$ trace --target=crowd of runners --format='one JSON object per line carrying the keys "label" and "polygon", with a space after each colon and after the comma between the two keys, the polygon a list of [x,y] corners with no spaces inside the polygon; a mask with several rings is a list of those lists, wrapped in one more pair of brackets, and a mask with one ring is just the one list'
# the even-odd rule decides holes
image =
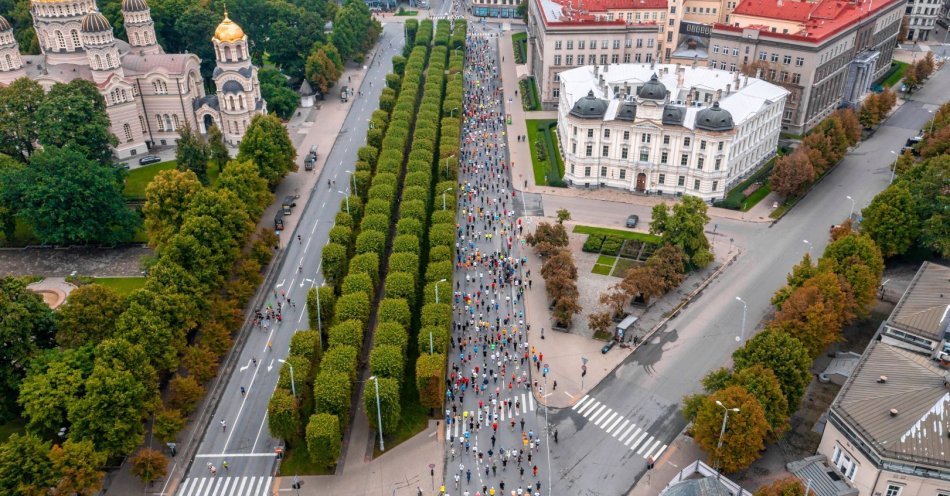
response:
{"label": "crowd of runners", "polygon": [[540,373],[544,357],[528,344],[523,299],[524,292],[531,289],[531,269],[519,254],[523,246],[523,225],[513,210],[519,195],[513,190],[507,152],[504,103],[497,52],[497,37],[488,34],[469,32],[467,41],[462,149],[460,153],[455,285],[453,297],[454,324],[447,382],[445,421],[449,460],[446,472],[446,493],[468,496],[547,495],[540,460],[546,456],[542,446],[544,423],[534,408],[533,389],[541,390],[531,373],[532,366]]}

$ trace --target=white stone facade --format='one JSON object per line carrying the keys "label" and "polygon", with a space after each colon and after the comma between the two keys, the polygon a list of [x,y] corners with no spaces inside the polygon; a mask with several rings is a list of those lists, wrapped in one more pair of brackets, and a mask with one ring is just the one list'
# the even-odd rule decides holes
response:
{"label": "white stone facade", "polygon": [[622,64],[582,67],[560,73],[561,86],[557,129],[565,170],[564,180],[574,187],[612,187],[641,193],[697,196],[707,201],[722,199],[730,187],[759,168],[775,154],[781,129],[782,110],[789,91],[765,81],[715,69],[667,64]]}

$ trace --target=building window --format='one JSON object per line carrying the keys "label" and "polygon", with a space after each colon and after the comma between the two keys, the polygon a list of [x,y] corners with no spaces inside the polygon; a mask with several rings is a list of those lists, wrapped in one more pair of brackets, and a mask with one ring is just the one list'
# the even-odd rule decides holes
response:
{"label": "building window", "polygon": [[697,169],[702,170],[703,168],[704,162],[704,158],[703,156],[699,156],[697,160]]}
{"label": "building window", "polygon": [[678,186],[685,186],[685,176],[678,176],[678,182],[677,180]]}
{"label": "building window", "polygon": [[718,54],[719,52],[719,45],[714,45],[713,48],[713,53]]}
{"label": "building window", "polygon": [[555,55],[554,58],[554,65],[556,66],[560,66],[561,64],[561,56],[559,55]]}
{"label": "building window", "polygon": [[712,184],[712,191],[717,191],[718,189],[718,181],[713,181]]}
{"label": "building window", "polygon": [[620,40],[613,40],[613,49],[620,49]]}
{"label": "building window", "polygon": [[72,39],[73,47],[78,49],[81,45],[79,34],[77,30],[74,29],[70,31],[71,39]]}
{"label": "building window", "polygon": [[714,169],[715,171],[719,171],[721,167],[721,158],[716,158],[715,160]]}
{"label": "building window", "polygon": [[609,128],[605,128],[604,131],[604,137],[605,139],[609,139],[610,137],[610,130]]}
{"label": "building window", "polygon": [[784,71],[780,71],[780,81],[782,82],[786,82],[788,79],[788,72]]}
{"label": "building window", "polygon": [[665,184],[665,174],[662,173],[658,175],[658,183],[661,184]]}
{"label": "building window", "polygon": [[145,119],[144,117],[140,115],[139,118],[140,126],[142,134],[145,134],[146,130],[146,126]]}
{"label": "building window", "polygon": [[681,166],[686,166],[688,165],[688,161],[689,155],[687,154],[682,154],[681,157]]}
{"label": "building window", "polygon": [[723,149],[724,142],[718,142],[717,146],[717,150],[721,152]]}
{"label": "building window", "polygon": [[802,57],[796,57],[795,64],[798,67],[802,67],[804,63],[804,58]]}
{"label": "building window", "polygon": [[578,43],[578,49],[582,50],[585,49],[585,41],[583,40],[579,40]]}
{"label": "building window", "polygon": [[759,60],[763,61],[767,60],[767,52],[763,51],[760,51],[758,56]]}
{"label": "building window", "polygon": [[603,40],[601,40],[601,49],[608,49],[609,44],[609,40],[605,39]]}
{"label": "building window", "polygon": [[706,150],[706,147],[707,143],[705,140],[701,140],[700,143],[700,150]]}
{"label": "building window", "polygon": [[662,153],[661,151],[661,156],[660,163],[663,164],[667,164],[668,162],[668,152],[664,151]]}
{"label": "building window", "polygon": [[640,150],[640,161],[643,162],[648,162],[649,160],[649,148],[645,147],[641,147]]}
{"label": "building window", "polygon": [[738,47],[734,47],[732,52],[733,56],[738,56],[739,54],[739,49]]}
{"label": "building window", "polygon": [[769,69],[768,72],[768,79],[770,80],[774,80],[776,77],[776,70],[774,69]]}
{"label": "building window", "polygon": [[570,66],[573,65],[573,55],[566,55],[565,62],[566,60],[566,65]]}
{"label": "building window", "polygon": [[591,173],[591,168],[588,166],[586,166],[584,172],[584,177],[590,177]]}
{"label": "building window", "polygon": [[775,62],[777,63],[779,59],[779,54],[773,52],[772,54],[771,52],[771,62]]}
{"label": "building window", "polygon": [[791,56],[789,55],[784,55],[783,58],[783,64],[787,65],[791,64]]}
{"label": "building window", "polygon": [[622,180],[624,180],[626,175],[626,170],[624,169],[620,169],[619,174],[619,178]]}
{"label": "building window", "polygon": [[586,144],[585,155],[585,156],[590,157],[592,156],[592,145],[588,144],[587,146]]}
{"label": "building window", "polygon": [[607,168],[606,166],[602,166],[600,169],[600,176],[603,177],[607,177],[608,173],[607,172]]}
{"label": "building window", "polygon": [[669,145],[670,143],[670,136],[668,135],[663,135],[663,144],[665,145]]}
{"label": "building window", "polygon": [[699,190],[700,188],[700,180],[696,179],[694,180],[693,189],[695,190]]}
{"label": "building window", "polygon": [[55,33],[57,40],[58,45],[60,49],[64,49],[66,48],[65,39],[61,31],[56,31]]}
{"label": "building window", "polygon": [[589,138],[593,138],[594,129],[593,128],[589,128],[591,129],[588,129],[587,137]]}
{"label": "building window", "polygon": [[132,142],[133,138],[131,127],[128,123],[124,123],[126,124],[123,124],[123,129],[125,137],[127,142]]}
{"label": "building window", "polygon": [[889,484],[885,492],[885,496],[900,496],[903,488],[903,486],[893,484]]}
{"label": "building window", "polygon": [[554,48],[556,50],[561,50],[562,48],[562,42],[560,41],[555,41]]}
{"label": "building window", "polygon": [[624,130],[623,133],[623,139],[624,141],[628,141],[630,136],[630,134],[629,130]]}
{"label": "building window", "polygon": [[689,148],[691,143],[691,138],[689,137],[684,137],[683,144],[684,148]]}
{"label": "building window", "polygon": [[576,144],[577,146],[576,142],[572,142],[572,147],[571,152],[572,154],[576,154]]}
{"label": "building window", "polygon": [[793,73],[792,78],[792,83],[795,84],[800,84],[801,78],[801,74],[799,73]]}
{"label": "building window", "polygon": [[629,53],[625,53],[623,56],[623,63],[630,63],[631,58]]}
{"label": "building window", "polygon": [[642,133],[641,136],[641,143],[649,144],[651,141],[651,135],[647,133]]}
{"label": "building window", "polygon": [[611,57],[611,63],[614,64],[618,64],[619,62],[619,55],[617,54],[612,54]]}
{"label": "building window", "polygon": [[621,149],[621,158],[623,159],[627,159],[628,157],[628,147],[624,146]]}
{"label": "building window", "polygon": [[163,131],[164,129],[164,122],[161,115],[156,113],[156,117],[157,125],[159,131]]}
{"label": "building window", "polygon": [[596,65],[596,55],[594,54],[589,54],[588,57],[588,65]]}
{"label": "building window", "polygon": [[607,54],[601,54],[600,57],[600,65],[606,65],[607,63]]}
{"label": "building window", "polygon": [[602,157],[608,157],[609,155],[609,145],[603,145],[602,148]]}

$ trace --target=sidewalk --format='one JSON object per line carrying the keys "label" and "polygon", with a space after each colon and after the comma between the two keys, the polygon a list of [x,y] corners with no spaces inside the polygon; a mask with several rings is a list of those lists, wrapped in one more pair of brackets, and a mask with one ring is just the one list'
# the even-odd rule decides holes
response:
{"label": "sidewalk", "polygon": [[[352,496],[375,495],[417,496],[419,488],[425,496],[438,494],[443,476],[444,456],[442,429],[438,429],[439,421],[431,421],[425,430],[368,463],[344,470],[342,475],[326,476],[302,476],[298,478],[303,484],[300,490],[294,493],[303,496],[317,495]],[[292,492],[293,474],[281,474],[272,492],[275,496],[280,492]],[[450,494],[454,494],[453,488],[446,488]]]}
{"label": "sidewalk", "polygon": [[[510,36],[503,34],[499,39],[499,51],[506,61],[501,64],[501,71],[507,112],[511,114],[512,123],[508,128],[508,142],[513,178],[516,188],[521,187],[527,192],[568,197],[574,197],[639,205],[651,207],[659,203],[670,203],[678,201],[673,197],[637,194],[612,188],[592,189],[568,188],[558,188],[534,184],[534,175],[528,142],[511,141],[512,136],[527,135],[526,119],[557,118],[557,111],[524,111],[519,96],[515,97],[515,92],[518,88],[518,68],[514,61],[513,47]],[[769,207],[763,210],[764,201],[748,212],[744,212],[714,207],[710,207],[708,213],[710,217],[730,219],[748,222],[773,222],[767,215],[771,212],[770,203],[765,206]]]}

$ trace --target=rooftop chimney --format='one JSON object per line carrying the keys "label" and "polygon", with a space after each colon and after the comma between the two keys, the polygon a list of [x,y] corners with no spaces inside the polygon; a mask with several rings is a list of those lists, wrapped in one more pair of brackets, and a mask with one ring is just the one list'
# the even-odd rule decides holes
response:
{"label": "rooftop chimney", "polygon": [[896,408],[892,408],[889,412],[891,417],[895,417],[897,416],[899,412]]}
{"label": "rooftop chimney", "polygon": [[726,93],[727,97],[731,92],[731,88],[732,86],[731,84],[727,84],[726,87]]}

